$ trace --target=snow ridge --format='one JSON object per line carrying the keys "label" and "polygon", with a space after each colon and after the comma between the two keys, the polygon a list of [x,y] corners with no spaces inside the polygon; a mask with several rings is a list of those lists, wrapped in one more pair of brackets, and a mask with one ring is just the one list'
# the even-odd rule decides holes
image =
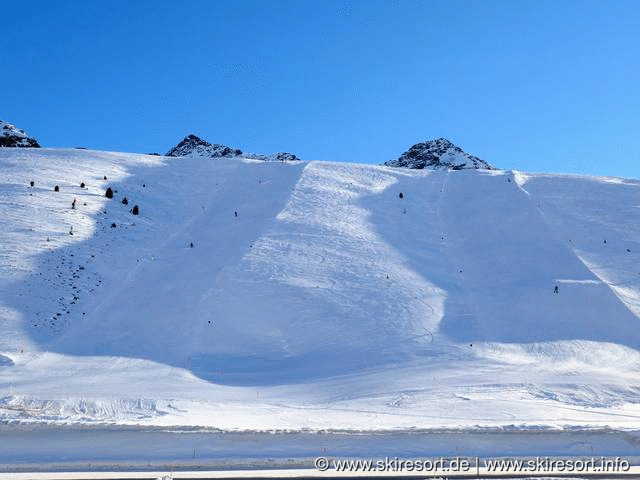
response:
{"label": "snow ridge", "polygon": [[36,139],[28,136],[24,130],[18,128],[14,125],[4,121],[0,120],[0,147],[24,147],[39,148],[40,146]]}
{"label": "snow ridge", "polygon": [[448,140],[444,138],[437,139],[413,145],[410,149],[403,153],[398,159],[385,162],[386,166],[411,168],[412,169],[423,169],[427,167],[458,170],[463,169],[485,169],[492,170],[496,168],[483,160],[475,156],[468,154]]}
{"label": "snow ridge", "polygon": [[166,155],[170,157],[234,158],[242,158],[269,161],[296,161],[300,160],[296,155],[285,152],[278,152],[270,154],[264,154],[244,153],[239,149],[233,148],[220,144],[212,144],[190,133],[179,143],[170,150]]}

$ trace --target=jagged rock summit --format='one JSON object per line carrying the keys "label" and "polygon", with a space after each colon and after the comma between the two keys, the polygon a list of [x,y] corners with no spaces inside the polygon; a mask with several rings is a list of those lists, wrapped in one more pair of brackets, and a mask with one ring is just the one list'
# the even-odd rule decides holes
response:
{"label": "jagged rock summit", "polygon": [[183,140],[171,149],[165,156],[178,157],[232,157],[239,156],[242,152],[238,149],[233,149],[224,145],[218,144],[212,144],[192,134],[186,136]]}
{"label": "jagged rock summit", "polygon": [[487,169],[492,170],[496,168],[483,160],[467,153],[445,138],[439,138],[437,139],[413,145],[410,149],[403,153],[398,159],[385,162],[385,166],[412,168],[410,169],[438,168],[442,168],[458,170],[463,169]]}
{"label": "jagged rock summit", "polygon": [[240,149],[236,149],[220,144],[212,144],[192,134],[186,136],[183,140],[171,149],[166,155],[172,157],[191,157],[214,158],[224,157],[227,158],[245,158],[262,160],[267,161],[295,161],[300,160],[296,155],[285,152],[279,152],[267,155],[263,154],[243,153]]}
{"label": "jagged rock summit", "polygon": [[0,120],[0,147],[24,147],[41,148],[36,139],[30,137],[22,130],[7,122]]}

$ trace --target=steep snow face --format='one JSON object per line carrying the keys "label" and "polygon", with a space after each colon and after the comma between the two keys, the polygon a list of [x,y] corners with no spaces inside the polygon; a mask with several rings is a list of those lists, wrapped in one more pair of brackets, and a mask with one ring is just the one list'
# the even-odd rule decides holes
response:
{"label": "steep snow face", "polygon": [[[609,426],[640,429],[640,273],[640,182],[629,180],[477,170],[419,170],[324,162],[259,162],[231,157],[210,161],[78,150],[2,149],[0,159],[0,420],[208,426],[225,429],[337,429],[370,430],[428,428]],[[112,200],[104,196],[108,186],[115,192]]]}
{"label": "steep snow face", "polygon": [[41,147],[35,139],[30,137],[22,130],[7,122],[0,120],[0,147],[31,147],[36,148]]}
{"label": "steep snow face", "polygon": [[464,169],[493,169],[495,168],[483,160],[467,153],[446,139],[442,138],[437,139],[413,145],[409,150],[405,152],[396,160],[391,160],[385,163],[385,165],[395,167],[404,167],[413,169],[436,168],[441,168],[457,170]]}
{"label": "steep snow face", "polygon": [[290,161],[299,161],[298,157],[292,154],[284,152],[279,152],[271,154],[262,154],[244,153],[240,150],[219,144],[212,144],[192,134],[190,134],[168,152],[165,156],[174,157],[219,158],[242,158],[269,161],[279,161],[283,162]]}

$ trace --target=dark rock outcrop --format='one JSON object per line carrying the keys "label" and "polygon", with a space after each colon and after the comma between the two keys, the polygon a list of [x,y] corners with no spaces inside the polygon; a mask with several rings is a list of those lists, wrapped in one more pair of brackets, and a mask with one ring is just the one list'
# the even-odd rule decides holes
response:
{"label": "dark rock outcrop", "polygon": [[405,152],[396,160],[392,160],[385,162],[385,166],[412,168],[410,169],[441,168],[457,170],[464,169],[487,169],[492,170],[496,168],[483,160],[467,153],[446,139],[442,138],[437,139],[413,145],[410,149]]}
{"label": "dark rock outcrop", "polygon": [[30,137],[22,130],[7,122],[0,120],[0,147],[16,147],[41,148],[36,139]]}
{"label": "dark rock outcrop", "polygon": [[273,160],[278,161],[286,162],[293,161],[300,161],[300,160],[296,155],[286,152],[278,152],[271,155]]}
{"label": "dark rock outcrop", "polygon": [[168,152],[165,156],[174,157],[191,157],[214,158],[243,158],[267,161],[280,161],[284,162],[301,160],[295,155],[284,152],[279,152],[267,155],[263,154],[243,153],[240,149],[236,149],[220,144],[212,144],[192,134],[190,134]]}
{"label": "dark rock outcrop", "polygon": [[238,149],[233,149],[227,146],[219,144],[212,144],[192,134],[190,134],[168,152],[167,152],[166,156],[175,157],[208,157],[212,158],[219,157],[235,157],[240,155],[243,153]]}

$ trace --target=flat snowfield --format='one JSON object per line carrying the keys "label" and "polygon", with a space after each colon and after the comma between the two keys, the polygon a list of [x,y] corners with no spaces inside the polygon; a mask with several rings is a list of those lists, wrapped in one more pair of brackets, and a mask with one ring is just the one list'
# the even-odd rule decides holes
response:
{"label": "flat snowfield", "polygon": [[[507,171],[420,171],[369,165],[316,162],[281,163],[230,159],[170,158],[96,151],[0,148],[0,419],[6,423],[126,425],[165,427],[205,427],[229,431],[380,431],[416,429],[513,429],[640,428],[640,182],[613,178],[529,174]],[[104,197],[110,186],[114,198]]]}

